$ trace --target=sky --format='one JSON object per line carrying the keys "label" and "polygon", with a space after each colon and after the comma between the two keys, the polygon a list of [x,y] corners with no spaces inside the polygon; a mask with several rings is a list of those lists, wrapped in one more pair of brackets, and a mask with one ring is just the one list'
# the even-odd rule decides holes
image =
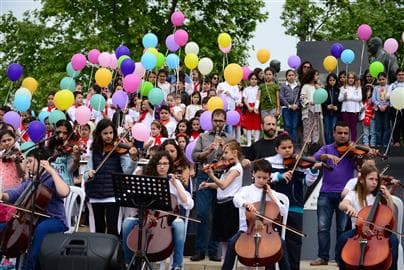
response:
{"label": "sky", "polygon": [[[285,0],[268,0],[264,2],[266,7],[262,7],[262,11],[265,11],[269,13],[268,19],[264,22],[258,24],[254,36],[248,45],[254,45],[254,50],[250,50],[249,53],[248,63],[251,68],[258,67],[265,67],[257,61],[256,54],[257,51],[262,48],[269,50],[270,54],[270,60],[276,59],[281,61],[281,70],[287,70],[287,60],[290,55],[296,54],[296,45],[299,40],[295,37],[285,35],[285,29],[282,25],[282,21],[280,18]],[[17,17],[21,17],[24,11],[41,7],[41,3],[39,1],[27,0],[0,0],[0,13],[2,14],[8,11],[12,11]]]}

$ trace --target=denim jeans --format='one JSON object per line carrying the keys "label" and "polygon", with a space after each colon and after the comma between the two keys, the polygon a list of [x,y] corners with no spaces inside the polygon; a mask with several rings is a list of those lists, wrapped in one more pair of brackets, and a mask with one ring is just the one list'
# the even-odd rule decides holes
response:
{"label": "denim jeans", "polygon": [[[345,265],[342,260],[341,255],[344,246],[348,239],[352,237],[356,234],[356,229],[354,229],[344,233],[339,236],[336,247],[336,256],[337,256],[336,260],[339,266],[339,270],[344,270],[346,269]],[[394,234],[390,234],[389,239],[390,250],[392,257],[392,264],[389,270],[397,270],[398,248],[399,242],[397,236]]]}
{"label": "denim jeans", "polygon": [[318,257],[324,260],[329,260],[330,240],[330,231],[332,223],[333,214],[336,213],[336,221],[337,239],[344,232],[348,219],[347,215],[339,210],[339,205],[341,198],[341,194],[334,192],[320,192],[318,199],[317,206],[318,230],[318,244],[319,248],[318,253]]}
{"label": "denim jeans", "polygon": [[282,114],[284,121],[284,125],[285,129],[289,134],[291,137],[293,142],[297,142],[297,129],[299,120],[301,115],[299,110],[294,111],[287,108],[283,108],[282,110]]}
{"label": "denim jeans", "polygon": [[334,128],[337,121],[338,117],[336,114],[332,115],[325,114],[323,119],[324,127],[324,133],[326,144],[330,144],[334,142],[333,131]]}
{"label": "denim jeans", "polygon": [[375,118],[376,146],[382,146],[387,147],[390,138],[391,132],[389,115],[388,111],[383,112],[377,111],[376,112]]}
{"label": "denim jeans", "polygon": [[371,126],[367,126],[363,125],[363,134],[364,132],[363,140],[363,144],[366,145],[370,145],[371,147],[375,147],[376,145],[376,133],[375,128],[376,124],[375,120],[371,120],[370,125]]}
{"label": "denim jeans", "polygon": [[[172,224],[172,230],[174,246],[173,261],[172,266],[173,268],[178,267],[183,268],[183,258],[185,239],[185,224],[182,219],[176,218]],[[127,244],[127,239],[133,228],[139,223],[137,218],[126,218],[122,225],[122,231],[123,243],[124,255],[125,263],[129,264],[133,255],[133,253],[129,248]]]}

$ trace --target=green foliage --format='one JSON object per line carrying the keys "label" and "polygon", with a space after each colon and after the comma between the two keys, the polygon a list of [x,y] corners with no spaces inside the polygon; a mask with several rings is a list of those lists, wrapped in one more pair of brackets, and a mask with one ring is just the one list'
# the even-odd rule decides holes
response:
{"label": "green foliage", "polygon": [[[246,59],[248,50],[247,43],[251,38],[258,22],[266,20],[268,15],[259,10],[265,5],[264,0],[208,0],[204,1],[196,0],[181,1],[175,0],[106,0],[102,1],[86,0],[42,0],[43,9],[25,13],[23,18],[20,22],[12,13],[3,14],[0,18],[0,30],[3,36],[0,42],[0,81],[3,93],[8,92],[8,79],[4,76],[7,66],[12,62],[19,62],[24,68],[24,77],[31,76],[38,80],[40,89],[34,94],[33,106],[36,110],[46,104],[45,96],[50,92],[59,90],[59,82],[66,74],[65,68],[74,53],[80,52],[85,53],[94,48],[104,51],[112,51],[122,43],[131,48],[132,58],[139,61],[143,49],[141,40],[144,34],[151,32],[155,33],[159,39],[158,50],[166,54],[165,40],[166,36],[174,32],[170,20],[171,13],[176,10],[181,10],[186,16],[185,26],[181,27],[189,32],[189,40],[197,42],[200,48],[199,57],[209,57],[216,63],[215,70],[220,72],[223,55],[217,47],[217,36],[222,32],[227,32],[232,36],[233,42],[232,50],[229,56],[229,62],[243,63]],[[91,72],[91,68],[86,68],[77,79],[83,81],[86,88]],[[20,81],[13,85],[13,91],[19,87]],[[180,50],[182,60],[184,56],[184,51]],[[0,96],[3,103],[6,94]]]}

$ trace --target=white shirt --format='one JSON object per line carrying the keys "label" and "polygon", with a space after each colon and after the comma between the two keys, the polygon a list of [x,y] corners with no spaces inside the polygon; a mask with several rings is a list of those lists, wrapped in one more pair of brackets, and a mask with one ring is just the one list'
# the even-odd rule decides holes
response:
{"label": "white shirt", "polygon": [[[357,192],[352,190],[345,196],[344,200],[348,200],[351,204],[353,208],[354,208],[356,212],[359,212],[362,208],[360,205],[358,197]],[[372,194],[368,194],[366,198],[366,205],[364,206],[369,206],[374,204],[375,198],[376,197]],[[356,218],[351,217],[352,226],[354,229],[356,222]]]}
{"label": "white shirt", "polygon": [[257,101],[257,95],[259,88],[258,86],[253,86],[255,87],[249,86],[243,90],[243,96],[246,102],[249,103],[256,103]]}
{"label": "white shirt", "polygon": [[170,83],[166,82],[165,82],[162,84],[158,82],[157,83],[158,87],[163,91],[164,95],[164,100],[167,100],[167,95],[170,93],[171,87]]}
{"label": "white shirt", "polygon": [[170,138],[175,137],[175,132],[177,124],[178,123],[174,120],[170,120],[165,126],[167,130],[168,134],[169,139]]}
{"label": "white shirt", "polygon": [[356,177],[352,178],[346,183],[346,184],[344,188],[344,189],[348,189],[350,191],[354,191],[355,189],[356,183],[357,185],[358,178]]}
{"label": "white shirt", "polygon": [[[341,112],[346,112],[357,113],[361,111],[362,99],[362,92],[360,87],[357,88],[353,86],[349,86],[345,87],[340,87],[340,92],[338,98],[339,101],[342,102]],[[347,93],[347,100],[344,100],[344,94]]]}
{"label": "white shirt", "polygon": [[73,105],[66,111],[66,115],[67,113],[72,122],[75,122],[76,118],[75,113],[76,115],[76,107],[77,106]]}
{"label": "white shirt", "polygon": [[177,187],[184,193],[185,193],[187,199],[186,203],[182,203],[179,197],[179,194],[177,189],[171,182],[171,180],[169,183],[170,193],[174,195],[176,197],[177,203],[177,204],[182,206],[184,209],[188,210],[193,208],[194,204],[192,197],[188,191],[186,191],[182,183],[177,179],[175,180],[177,183]]}
{"label": "white shirt", "polygon": [[236,106],[236,103],[240,103],[241,101],[241,95],[239,89],[237,85],[233,86],[232,86],[226,82],[220,82],[217,87],[217,91],[218,95],[219,95],[223,94],[226,98],[228,104],[228,108],[224,108],[225,111],[230,111],[235,110]]}
{"label": "white shirt", "polygon": [[217,190],[217,199],[220,200],[233,196],[240,190],[242,186],[243,176],[243,170],[241,165],[239,162],[234,165],[227,171],[223,173],[220,179],[223,182],[230,173],[231,172],[235,170],[235,171],[239,172],[239,176],[238,176],[231,182],[229,186],[227,186],[223,191],[222,189],[218,187]]}
{"label": "white shirt", "polygon": [[191,104],[186,107],[185,119],[189,121],[191,119],[194,117],[197,111],[202,109],[202,106],[200,105],[195,105]]}

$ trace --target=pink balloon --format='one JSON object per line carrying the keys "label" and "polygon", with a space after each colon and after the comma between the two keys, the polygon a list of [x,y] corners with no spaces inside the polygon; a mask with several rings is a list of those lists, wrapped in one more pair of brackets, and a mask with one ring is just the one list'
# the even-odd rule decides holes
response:
{"label": "pink balloon", "polygon": [[185,30],[181,29],[178,29],[174,34],[174,40],[178,45],[182,47],[183,46],[188,42],[188,34]]}
{"label": "pink balloon", "polygon": [[117,59],[115,55],[116,54],[110,54],[110,62],[109,67],[114,70],[116,69],[117,65]]}
{"label": "pink balloon", "polygon": [[86,66],[86,62],[87,60],[85,56],[86,55],[80,54],[82,53],[77,53],[76,55],[75,53],[71,59],[72,68],[76,71],[80,71]]}
{"label": "pink balloon", "polygon": [[232,45],[231,43],[228,47],[224,48],[219,45],[219,49],[222,50],[220,51],[226,54],[229,53],[232,47]]}
{"label": "pink balloon", "polygon": [[144,142],[149,139],[150,135],[150,127],[146,125],[143,123],[136,123],[132,128],[132,135],[136,140]]}
{"label": "pink balloon", "polygon": [[105,68],[109,67],[110,63],[111,63],[111,59],[110,54],[106,52],[103,52],[99,55],[98,60],[100,66]]}
{"label": "pink balloon", "polygon": [[243,66],[242,68],[243,74],[243,80],[248,80],[249,75],[250,77],[251,71],[247,66]]}
{"label": "pink balloon", "polygon": [[172,13],[171,18],[171,22],[173,25],[173,26],[177,27],[182,25],[184,21],[185,17],[183,13],[180,11],[176,11]]}
{"label": "pink balloon", "polygon": [[123,80],[123,86],[124,90],[128,93],[132,93],[138,90],[141,82],[141,80],[137,75],[133,74],[128,74],[130,75],[125,76]]}
{"label": "pink balloon", "polygon": [[358,38],[362,40],[363,41],[368,41],[372,34],[372,30],[370,26],[366,24],[363,24],[359,26],[357,30],[357,34]]}
{"label": "pink balloon", "polygon": [[82,126],[86,124],[90,121],[91,115],[91,110],[86,106],[81,106],[77,108],[75,113],[76,121]]}
{"label": "pink balloon", "polygon": [[394,54],[397,50],[399,45],[398,44],[397,40],[393,38],[390,38],[386,40],[384,44],[384,49],[387,53],[392,54]]}
{"label": "pink balloon", "polygon": [[90,62],[90,63],[94,64],[98,64],[98,58],[100,54],[100,51],[97,49],[93,49],[89,51],[88,55],[88,59]]}
{"label": "pink balloon", "polygon": [[139,78],[143,78],[143,77],[145,74],[145,69],[142,64],[141,62],[136,62],[135,65],[135,69],[134,74]]}

